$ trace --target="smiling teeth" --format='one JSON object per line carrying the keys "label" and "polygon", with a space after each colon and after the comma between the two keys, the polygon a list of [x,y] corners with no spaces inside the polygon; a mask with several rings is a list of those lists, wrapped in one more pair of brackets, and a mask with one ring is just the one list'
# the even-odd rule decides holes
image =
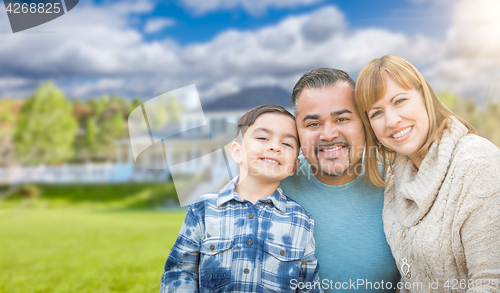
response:
{"label": "smiling teeth", "polygon": [[397,133],[392,136],[394,138],[398,138],[408,133],[413,127],[414,126],[410,127],[409,127],[404,130],[401,131]]}
{"label": "smiling teeth", "polygon": [[334,151],[338,150],[342,148],[342,146],[340,146],[338,147],[321,150],[324,152],[327,152]]}
{"label": "smiling teeth", "polygon": [[279,162],[274,160],[268,159],[264,159],[266,158],[262,159],[262,160],[277,164],[279,164]]}

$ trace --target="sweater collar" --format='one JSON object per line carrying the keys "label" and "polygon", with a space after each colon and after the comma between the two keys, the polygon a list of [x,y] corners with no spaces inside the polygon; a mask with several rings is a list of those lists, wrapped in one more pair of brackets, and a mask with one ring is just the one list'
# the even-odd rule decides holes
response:
{"label": "sweater collar", "polygon": [[460,138],[468,133],[468,129],[455,118],[448,119],[448,125],[444,130],[439,143],[434,141],[418,170],[414,164],[407,156],[401,155],[396,156],[394,167],[394,174],[395,206],[403,225],[409,227],[418,223],[428,212],[432,206],[437,196],[448,171],[452,157],[453,152],[457,143]]}

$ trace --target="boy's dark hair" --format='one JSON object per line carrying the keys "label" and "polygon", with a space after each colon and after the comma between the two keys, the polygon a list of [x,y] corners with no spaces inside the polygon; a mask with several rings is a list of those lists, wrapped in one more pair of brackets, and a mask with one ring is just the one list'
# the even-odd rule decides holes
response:
{"label": "boy's dark hair", "polygon": [[291,117],[295,122],[295,117],[288,111],[284,108],[278,105],[272,104],[267,104],[265,105],[261,105],[253,108],[245,113],[241,118],[238,123],[238,129],[237,133],[239,134],[241,131],[241,137],[244,136],[248,128],[254,124],[258,117],[266,113],[274,113],[281,114]]}

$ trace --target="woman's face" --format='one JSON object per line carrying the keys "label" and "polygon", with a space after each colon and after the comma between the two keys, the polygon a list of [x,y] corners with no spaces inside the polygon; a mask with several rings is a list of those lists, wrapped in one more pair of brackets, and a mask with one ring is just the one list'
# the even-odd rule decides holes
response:
{"label": "woman's face", "polygon": [[422,161],[418,153],[419,149],[424,145],[429,129],[429,121],[422,94],[418,90],[414,89],[406,90],[391,76],[387,74],[387,88],[384,96],[367,110],[367,114],[372,128],[379,141],[386,147],[400,154],[408,156],[418,168]]}

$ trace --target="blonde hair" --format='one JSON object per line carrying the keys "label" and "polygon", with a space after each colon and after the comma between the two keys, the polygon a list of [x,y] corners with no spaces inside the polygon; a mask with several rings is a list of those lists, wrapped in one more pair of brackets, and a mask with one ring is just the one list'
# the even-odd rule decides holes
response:
{"label": "blonde hair", "polygon": [[[419,155],[424,159],[430,147],[436,140],[438,144],[443,131],[447,126],[447,122],[448,118],[454,117],[467,127],[470,133],[478,134],[472,125],[449,110],[439,99],[435,92],[417,69],[408,61],[400,57],[393,55],[386,55],[382,57],[374,59],[367,64],[360,72],[356,83],[355,94],[356,103],[365,130],[367,154],[365,160],[365,179],[378,187],[383,187],[387,186],[383,174],[386,174],[388,168],[393,165],[396,153],[380,144],[371,127],[367,112],[370,107],[384,96],[387,86],[387,75],[392,76],[401,86],[407,90],[414,89],[418,90],[422,94],[429,121],[429,130],[424,144],[419,151]],[[383,165],[382,175],[378,167],[378,161]]]}

